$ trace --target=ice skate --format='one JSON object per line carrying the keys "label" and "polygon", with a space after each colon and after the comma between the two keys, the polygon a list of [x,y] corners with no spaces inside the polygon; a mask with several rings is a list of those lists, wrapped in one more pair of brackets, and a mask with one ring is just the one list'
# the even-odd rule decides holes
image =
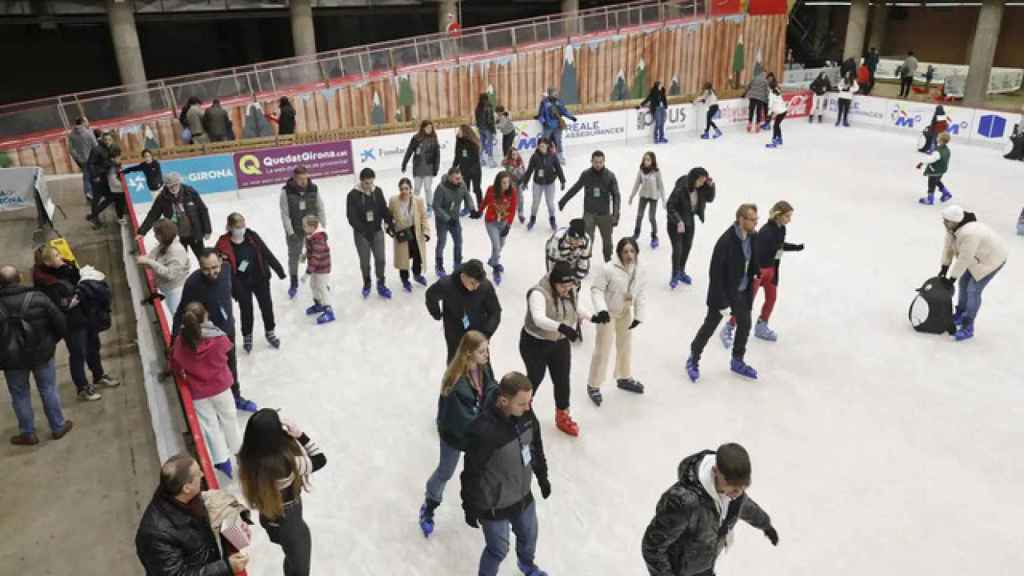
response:
{"label": "ice skate", "polygon": [[424,536],[425,537],[429,538],[433,531],[435,526],[434,521],[434,511],[440,504],[439,502],[435,502],[428,499],[421,507],[419,513],[419,525]]}
{"label": "ice skate", "polygon": [[958,328],[954,335],[954,339],[958,342],[970,339],[974,336],[973,322],[971,318],[967,317],[962,317],[962,323]]}
{"label": "ice skate", "polygon": [[550,216],[549,219],[549,224],[552,231],[557,231],[557,222],[555,216]]}
{"label": "ice skate", "polygon": [[281,345],[281,341],[276,335],[274,331],[267,331],[265,334],[265,338],[270,346],[276,349],[279,349]]}
{"label": "ice skate", "polygon": [[684,284],[689,285],[693,284],[692,283],[692,277],[691,277],[684,272],[679,274],[679,281]]}
{"label": "ice skate", "polygon": [[757,373],[755,369],[739,359],[734,358],[731,360],[730,367],[731,371],[742,376],[752,379],[757,379]]}
{"label": "ice skate", "polygon": [[371,287],[368,283],[362,287],[361,294],[363,299],[367,299],[371,291]]}
{"label": "ice skate", "polygon": [[620,389],[638,394],[644,394],[644,385],[633,378],[617,379],[617,387]]}
{"label": "ice skate", "polygon": [[536,223],[536,216],[532,215],[530,216],[527,226],[528,231],[532,230]]}
{"label": "ice skate", "polygon": [[386,299],[392,299],[392,293],[390,289],[386,287],[386,286],[383,282],[377,283],[377,292],[380,297]]}
{"label": "ice skate", "polygon": [[939,188],[941,192],[940,201],[942,203],[946,202],[952,198],[952,194],[949,191],[945,186],[945,185],[940,183]]}
{"label": "ice skate", "polygon": [[236,410],[254,413],[258,410],[256,403],[250,400],[246,399],[240,395],[234,395],[234,399],[236,407]]}
{"label": "ice skate", "polygon": [[733,346],[735,326],[727,321],[720,331],[720,338],[724,348],[729,349]]}
{"label": "ice skate", "polygon": [[571,417],[568,410],[556,410],[556,427],[565,434],[575,437],[579,436],[579,426]]}
{"label": "ice skate", "polygon": [[657,249],[659,246],[659,241],[657,237],[653,235],[650,241],[650,247],[653,249]]}
{"label": "ice skate", "polygon": [[770,329],[767,322],[764,320],[759,319],[755,326],[755,336],[761,339],[774,342],[777,341],[777,333]]}
{"label": "ice skate", "polygon": [[436,264],[435,268],[438,279],[441,279],[447,276],[444,266],[443,262],[439,260]]}
{"label": "ice skate", "polygon": [[706,130],[701,136],[700,138],[704,140],[709,140],[710,138],[710,136],[708,132]]}
{"label": "ice skate", "polygon": [[335,316],[333,310],[330,306],[326,306],[321,314],[317,317],[316,322],[319,325],[325,324],[331,322],[335,321]]}
{"label": "ice skate", "polygon": [[317,315],[323,312],[324,308],[320,303],[313,303],[315,304],[309,307],[305,310],[306,315]]}
{"label": "ice skate", "polygon": [[698,366],[699,361],[692,356],[687,359],[686,364],[686,368],[687,374],[690,380],[695,383],[697,382],[700,376],[699,365]]}
{"label": "ice skate", "polygon": [[413,276],[414,281],[423,286],[427,286],[427,281],[425,277],[421,274],[417,274]]}
{"label": "ice skate", "polygon": [[403,288],[406,292],[411,293],[413,289],[411,282],[407,279],[403,279],[401,280],[402,286]]}
{"label": "ice skate", "polygon": [[603,397],[600,389],[588,386],[587,391],[588,395],[591,400],[596,406],[600,407],[603,401]]}
{"label": "ice skate", "polygon": [[288,292],[289,299],[293,299],[296,297],[298,290],[298,277],[290,277],[290,286]]}
{"label": "ice skate", "polygon": [[719,128],[715,127],[714,129],[714,133],[713,138],[716,139],[722,136],[723,133]]}
{"label": "ice skate", "polygon": [[930,194],[926,196],[919,199],[918,202],[923,205],[934,205],[934,199],[933,195]]}
{"label": "ice skate", "polygon": [[672,276],[672,277],[669,284],[671,290],[672,289],[673,290],[677,288],[680,282],[678,273]]}
{"label": "ice skate", "polygon": [[243,348],[246,353],[251,353],[253,346],[253,336],[250,334],[246,335],[243,335]]}
{"label": "ice skate", "polygon": [[521,562],[517,560],[517,564],[520,571],[526,576],[548,576],[548,574],[535,565],[531,566],[526,566]]}
{"label": "ice skate", "polygon": [[222,462],[214,464],[214,468],[218,470],[230,479],[233,478],[233,471],[230,459],[229,459]]}

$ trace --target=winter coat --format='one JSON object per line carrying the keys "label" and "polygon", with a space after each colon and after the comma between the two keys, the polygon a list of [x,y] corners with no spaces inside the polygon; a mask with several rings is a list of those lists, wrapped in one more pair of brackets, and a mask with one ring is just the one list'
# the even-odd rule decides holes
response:
{"label": "winter coat", "polygon": [[780,224],[774,220],[770,220],[762,226],[755,239],[757,259],[757,265],[758,269],[771,268],[775,269],[772,279],[772,285],[779,286],[779,271],[781,259],[784,252],[801,250],[800,246],[785,242],[786,234],[786,226]]}
{"label": "winter coat", "polygon": [[440,163],[440,147],[435,133],[430,136],[421,139],[416,135],[412,137],[402,161],[401,169],[404,173],[411,156],[413,163],[413,177],[436,177],[439,171]]}
{"label": "winter coat", "polygon": [[184,239],[200,239],[210,234],[212,229],[208,210],[199,193],[193,187],[181,183],[178,195],[174,195],[165,187],[157,196],[138,230],[139,235],[145,236],[159,218],[169,218],[177,224],[180,237]]}
{"label": "winter coat", "polygon": [[[468,330],[478,330],[490,339],[500,325],[502,310],[492,283],[487,279],[482,280],[477,290],[470,292],[464,286],[460,278],[461,268],[456,268],[451,274],[438,280],[427,289],[425,296],[425,303],[428,311],[434,319],[443,319],[445,336],[448,341],[457,341]],[[468,327],[464,327],[464,319],[468,320]]]}
{"label": "winter coat", "polygon": [[697,174],[694,169],[687,175],[679,178],[676,182],[673,190],[666,203],[667,221],[669,229],[674,232],[679,222],[683,222],[686,230],[692,230],[695,225],[694,215],[703,223],[705,219],[706,204],[714,201],[716,193],[715,185],[712,180],[707,179],[702,187],[696,190],[696,205],[692,204],[690,193],[694,191],[692,182],[696,182]]}
{"label": "winter coat", "polygon": [[376,233],[381,231],[381,224],[386,223],[390,228],[393,224],[393,220],[382,191],[380,187],[376,187],[368,194],[358,187],[353,189],[348,193],[346,207],[347,219],[354,232],[366,238],[372,240]]}
{"label": "winter coat", "polygon": [[293,106],[290,104],[280,107],[278,121],[278,135],[285,135],[294,134],[296,130],[296,111]]}
{"label": "winter coat", "polygon": [[[0,366],[0,370],[31,369],[40,366],[53,358],[57,342],[67,336],[67,327],[64,315],[46,295],[36,290],[18,285],[0,286],[0,307],[8,318],[21,316],[22,308],[25,304],[26,298],[30,298],[23,319],[28,323],[32,339],[25,342],[26,348],[22,349],[17,359],[11,359],[5,364]],[[0,349],[8,350],[8,342],[0,342]]]}
{"label": "winter coat", "polygon": [[466,444],[465,436],[471,423],[481,412],[487,398],[496,393],[498,386],[491,365],[482,366],[480,371],[481,383],[481,391],[476,391],[473,386],[472,381],[468,373],[459,377],[454,386],[447,396],[441,395],[438,402],[437,425],[439,435],[444,442],[453,447],[460,450],[465,450]]}
{"label": "winter coat", "polygon": [[180,303],[174,314],[172,332],[175,336],[180,332],[184,311],[188,304],[192,302],[199,302],[205,307],[208,313],[208,319],[218,328],[233,339],[235,334],[232,297],[233,291],[232,273],[223,266],[217,279],[211,281],[206,279],[201,270],[196,270],[188,276],[183,287]]}
{"label": "winter coat", "polygon": [[908,55],[901,66],[900,73],[901,78],[912,77],[915,75],[919,63],[915,56]]}
{"label": "winter coat", "polygon": [[234,525],[240,520],[248,524],[252,524],[250,517],[251,511],[232,494],[225,490],[216,489],[201,492],[200,496],[207,511],[211,528],[218,534],[229,527]]}
{"label": "winter coat", "polygon": [[633,320],[642,321],[646,320],[646,276],[643,268],[637,260],[631,270],[627,270],[616,253],[610,261],[599,266],[591,286],[591,297],[595,314],[606,310],[612,318],[619,318],[632,310]]}
{"label": "winter coat", "polygon": [[480,131],[495,132],[495,118],[494,107],[489,103],[478,103],[474,112],[476,126]]}
{"label": "winter coat", "polygon": [[496,127],[497,131],[504,135],[512,134],[516,132],[516,128],[513,122],[507,114],[505,114],[497,117]]}
{"label": "winter coat", "polygon": [[455,186],[446,176],[435,190],[433,201],[433,211],[439,227],[444,226],[459,226],[460,206],[464,203],[469,206],[475,206],[475,203],[464,182]]}
{"label": "winter coat", "polygon": [[104,143],[100,142],[97,146],[93,147],[88,157],[87,161],[90,177],[93,182],[106,182],[107,176],[113,166],[111,158],[111,150]]}
{"label": "winter coat", "polygon": [[860,85],[866,85],[870,83],[870,72],[869,68],[865,65],[861,65],[857,71],[857,80]]}
{"label": "winter coat", "polygon": [[572,287],[565,297],[559,296],[551,284],[549,275],[545,275],[537,284],[527,292],[527,309],[525,317],[523,330],[529,335],[537,339],[556,342],[567,338],[557,329],[563,324],[572,327],[576,326],[580,318],[589,318],[590,314],[581,307],[579,300],[576,286]]}
{"label": "winter coat", "polygon": [[325,210],[323,202],[319,195],[317,186],[310,179],[305,188],[301,188],[291,177],[282,189],[279,202],[281,212],[282,222],[287,236],[304,235],[302,220],[306,215],[316,215],[320,221],[320,225],[326,227],[327,223]]}
{"label": "winter coat", "polygon": [[817,96],[821,96],[829,92],[832,88],[830,80],[826,75],[822,74],[813,81],[810,86],[810,90]]}
{"label": "winter coat", "polygon": [[197,506],[203,513],[198,517],[192,514],[186,506],[158,490],[143,514],[135,539],[137,555],[144,567],[147,576],[234,576],[230,566],[218,545],[218,536],[211,528],[208,514],[203,506]]}
{"label": "winter coat", "polygon": [[589,168],[583,172],[577,181],[562,197],[559,201],[559,205],[563,206],[582,189],[584,193],[584,214],[595,215],[612,215],[615,220],[619,217],[620,209],[620,195],[616,177],[609,169],[605,168],[600,171]]}
{"label": "winter coat", "polygon": [[780,115],[786,113],[788,110],[788,106],[782,95],[777,93],[774,91],[770,91],[769,96],[769,110],[772,115]]}
{"label": "winter coat", "polygon": [[504,222],[510,225],[513,223],[517,212],[517,205],[518,193],[514,184],[508,194],[503,199],[499,199],[496,193],[493,185],[488,187],[483,201],[482,210],[484,213],[485,222]]}
{"label": "winter coat", "polygon": [[[531,410],[518,417],[507,417],[496,407],[496,392],[487,399],[483,413],[471,423],[467,432],[464,468],[461,477],[461,494],[463,509],[481,519],[492,520],[510,519],[525,509],[533,502],[531,490],[532,478],[535,474],[539,482],[547,483],[548,469],[543,447],[539,422]],[[530,456],[529,466],[524,465],[524,448]]]}
{"label": "winter coat", "polygon": [[305,253],[307,257],[307,274],[331,274],[331,257],[327,233],[323,228],[319,228],[311,234],[307,235],[305,239]]}
{"label": "winter coat", "polygon": [[[286,276],[285,272],[279,261],[256,232],[250,229],[246,229],[242,243],[248,245],[256,256],[255,262],[251,262],[247,265],[256,268],[249,273],[249,277],[263,281],[269,281],[271,269],[283,280]],[[240,272],[238,268],[240,264],[237,258],[235,245],[232,241],[230,233],[225,233],[218,238],[215,245],[215,250],[220,253],[234,275],[233,284],[236,288],[240,285]]]}
{"label": "winter coat", "polygon": [[559,98],[546,97],[541,100],[539,107],[538,113],[535,119],[540,122],[544,130],[556,130],[561,129],[561,118],[567,118],[574,122],[578,119],[570,113],[563,102]]}
{"label": "winter coat", "polygon": [[153,192],[160,190],[164,186],[163,181],[162,170],[159,161],[154,159],[151,163],[141,162],[133,166],[123,169],[121,173],[126,174],[134,172],[141,172],[145,175],[148,189]]}
{"label": "winter coat", "polygon": [[956,262],[948,272],[948,278],[960,278],[965,271],[969,271],[974,279],[981,280],[1006,263],[1008,256],[1007,246],[1001,237],[991,228],[975,219],[974,215],[968,212],[964,221],[952,232],[947,231],[942,256],[942,266],[950,266],[956,257]]}
{"label": "winter coat", "polygon": [[86,165],[93,149],[98,146],[98,142],[91,129],[82,125],[76,125],[69,134],[68,139],[68,149],[71,156],[80,169]]}
{"label": "winter coat", "polygon": [[529,183],[531,175],[533,176],[533,183],[543,185],[549,185],[555,182],[556,178],[560,183],[564,190],[566,179],[560,162],[557,154],[549,149],[548,154],[541,154],[538,150],[533,153],[530,159],[526,172],[521,179],[521,185],[525,186]]}
{"label": "winter coat", "polygon": [[744,97],[751,100],[755,100],[768,103],[769,85],[765,74],[761,73],[751,79],[744,93]]}
{"label": "winter coat", "polygon": [[186,114],[186,120],[194,142],[196,138],[205,135],[205,128],[203,122],[204,113],[199,105],[192,105]]}
{"label": "winter coat", "polygon": [[747,279],[746,286],[742,292],[747,295],[746,302],[749,307],[752,303],[751,295],[753,279],[759,272],[757,265],[758,259],[757,250],[756,233],[750,233],[750,247],[751,253],[749,266],[743,251],[742,241],[737,234],[736,224],[731,224],[715,244],[709,270],[710,281],[706,303],[708,307],[717,310],[728,308],[738,303],[741,295],[740,287],[744,277]]}
{"label": "winter coat", "polygon": [[665,196],[663,183],[660,170],[652,170],[645,173],[643,169],[639,169],[637,175],[633,189],[629,199],[631,203],[639,191],[640,198],[665,201]]}
{"label": "winter coat", "polygon": [[209,321],[201,326],[202,334],[201,339],[194,351],[182,337],[176,338],[173,345],[170,360],[172,370],[176,373],[185,376],[185,380],[194,400],[198,400],[215,396],[231,388],[234,379],[228,364],[228,353],[233,347],[232,341]]}
{"label": "winter coat", "polygon": [[467,178],[472,175],[478,175],[481,173],[480,154],[480,146],[467,139],[457,137],[454,152],[455,154],[452,166],[458,166],[462,172],[463,176]]}
{"label": "winter coat", "polygon": [[90,327],[98,332],[107,331],[112,325],[112,292],[109,284],[102,273],[89,266],[81,268],[81,279],[75,289],[79,299],[81,309],[85,316],[85,321]]}
{"label": "winter coat", "polygon": [[76,293],[77,286],[81,278],[78,268],[70,262],[66,262],[59,268],[52,268],[43,264],[36,264],[32,270],[33,286],[48,297],[64,315],[69,334],[87,326],[87,317],[79,302],[75,302],[75,306],[71,305]]}
{"label": "winter coat", "polygon": [[926,160],[927,164],[923,173],[926,176],[943,176],[947,171],[950,158],[950,151],[947,145],[940,145],[932,152],[928,156]]}
{"label": "winter coat", "polygon": [[664,87],[652,87],[647,96],[636,108],[640,108],[647,106],[652,115],[660,108],[667,108],[668,106],[666,92]]}
{"label": "winter coat", "polygon": [[568,237],[569,227],[558,229],[546,242],[546,268],[549,273],[556,262],[566,262],[573,268],[578,285],[589,275],[590,261],[592,254],[590,237],[585,235],[581,238],[582,244],[575,248],[570,246]]}
{"label": "winter coat", "polygon": [[[431,233],[431,229],[424,200],[417,196],[410,195],[408,200],[411,204],[410,216],[408,220],[403,217],[401,207],[402,200],[400,195],[393,195],[389,201],[388,208],[394,223],[394,229],[396,233],[411,226],[415,236],[414,240],[417,244],[421,259],[425,264],[428,260],[426,249],[426,243]],[[411,257],[408,243],[395,240],[393,244],[393,255],[394,267],[399,270],[409,270]]]}
{"label": "winter coat", "polygon": [[838,96],[840,99],[851,100],[853,95],[858,91],[859,85],[855,79],[848,79],[845,77],[840,80],[838,86]]}
{"label": "winter coat", "polygon": [[517,155],[514,161],[506,157],[501,164],[502,168],[512,176],[513,185],[520,189],[524,184],[523,182],[527,167],[521,156]]}
{"label": "winter coat", "polygon": [[174,290],[182,287],[189,273],[191,264],[184,247],[176,238],[163,251],[159,246],[145,256],[143,261],[152,271],[158,288],[163,291]]}
{"label": "winter coat", "polygon": [[212,105],[204,112],[202,121],[206,132],[212,141],[219,141],[230,140],[234,138],[233,131],[231,127],[231,121],[227,112],[220,105]]}
{"label": "winter coat", "polygon": [[720,511],[721,503],[710,495],[701,480],[699,472],[702,459],[716,456],[714,451],[704,451],[685,458],[678,467],[678,481],[661,496],[656,508],[656,513],[646,530],[642,542],[642,553],[651,576],[692,576],[712,572],[719,553],[726,545],[739,518],[762,531],[771,526],[770,517],[745,493],[730,502],[723,518]]}
{"label": "winter coat", "polygon": [[718,104],[718,97],[714,90],[708,89],[710,90],[704,90],[701,96],[694,101],[704,104],[707,108]]}

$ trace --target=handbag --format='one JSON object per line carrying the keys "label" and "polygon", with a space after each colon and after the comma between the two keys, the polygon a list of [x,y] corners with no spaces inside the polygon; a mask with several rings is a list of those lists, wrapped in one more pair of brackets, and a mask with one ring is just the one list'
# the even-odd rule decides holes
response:
{"label": "handbag", "polygon": [[403,229],[396,232],[395,237],[396,241],[403,242],[408,242],[413,240],[413,227],[408,227]]}

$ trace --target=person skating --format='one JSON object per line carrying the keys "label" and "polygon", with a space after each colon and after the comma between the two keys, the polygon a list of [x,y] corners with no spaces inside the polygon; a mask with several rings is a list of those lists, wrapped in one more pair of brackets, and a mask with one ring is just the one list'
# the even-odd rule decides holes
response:
{"label": "person skating", "polygon": [[755,233],[758,218],[756,204],[743,204],[736,210],[736,221],[726,229],[715,245],[709,271],[710,280],[707,298],[708,311],[704,321],[691,344],[691,354],[686,363],[687,374],[694,383],[699,379],[699,363],[703,351],[722,319],[722,310],[730,308],[737,321],[732,348],[731,370],[739,375],[753,379],[757,378],[756,370],[744,362],[744,358],[751,325],[752,291],[753,281],[758,272]]}
{"label": "person skating", "polygon": [[[330,301],[330,276],[332,267],[330,247],[327,232],[322,228],[317,215],[308,215],[303,218],[303,228],[305,240],[305,251],[301,258],[308,265],[303,280],[309,279],[311,286],[314,304],[305,310],[307,315],[317,315],[316,324],[325,324],[336,320]],[[368,291],[364,290],[364,298],[368,295]]]}
{"label": "person skating", "polygon": [[748,99],[748,115],[747,132],[759,132],[761,127],[762,118],[766,118],[768,110],[769,88],[769,82],[767,77],[763,71],[754,76],[749,83],[743,95],[743,97]]}
{"label": "person skating", "polygon": [[353,230],[354,241],[358,254],[363,282],[362,293],[363,298],[367,298],[371,290],[370,259],[372,254],[378,295],[389,300],[392,295],[386,284],[385,234],[381,224],[393,229],[394,221],[382,191],[375,183],[375,172],[370,168],[363,168],[359,173],[360,184],[350,191],[347,198],[347,219]]}
{"label": "person skating", "polygon": [[525,189],[529,184],[532,175],[532,194],[531,215],[527,226],[528,230],[532,230],[535,224],[540,205],[540,198],[544,197],[547,205],[550,226],[553,232],[557,230],[557,223],[554,197],[555,193],[555,181],[558,180],[562,191],[565,190],[566,179],[560,162],[556,153],[551,146],[550,141],[542,137],[538,142],[537,148],[531,156],[527,169],[521,180],[521,187]]}
{"label": "person skating", "polygon": [[493,106],[487,93],[480,93],[474,113],[475,122],[479,133],[482,152],[480,160],[482,165],[486,162],[486,165],[490,168],[496,168],[497,164],[494,158],[494,147],[496,135],[496,130],[495,111]]}
{"label": "person skating", "polygon": [[667,116],[667,111],[668,103],[665,89],[659,80],[655,82],[647,96],[636,108],[638,110],[643,107],[647,106],[651,114],[654,123],[653,136],[653,144],[668,143],[665,133],[664,128]]}
{"label": "person skating", "polygon": [[598,407],[603,402],[601,387],[607,373],[607,364],[611,351],[612,340],[615,340],[615,362],[614,375],[618,388],[635,393],[644,393],[643,384],[633,378],[631,366],[632,345],[632,330],[642,323],[645,317],[646,293],[646,275],[638,260],[639,248],[634,238],[626,237],[619,240],[615,258],[598,269],[591,287],[591,297],[597,316],[606,311],[611,319],[608,323],[598,324],[596,342],[588,377],[588,395]]}
{"label": "person skating", "polygon": [[780,539],[768,516],[746,492],[751,482],[751,466],[748,452],[740,444],[730,443],[721,446],[715,451],[705,450],[683,459],[678,468],[678,480],[660,497],[654,517],[648,526],[642,540],[642,554],[650,576],[714,576],[714,568],[718,555],[733,543],[732,530],[741,519],[762,532],[775,547]]}
{"label": "person skating", "polygon": [[565,262],[573,272],[578,290],[589,273],[591,256],[592,255],[590,238],[586,235],[584,222],[581,217],[570,221],[569,226],[558,230],[549,238],[546,244],[546,269],[549,273],[558,262]]}
{"label": "person skating", "polygon": [[[446,177],[437,187],[433,201],[433,207],[437,237],[437,243],[435,247],[435,261],[437,277],[441,278],[445,277],[444,252],[448,235],[451,235],[453,246],[453,269],[458,268],[462,262],[462,231],[460,205],[475,206],[462,177],[462,173],[458,166],[454,166],[449,169]],[[472,217],[479,218],[481,213],[474,207]]]}
{"label": "person skating", "polygon": [[[711,82],[705,82],[703,86],[703,93],[694,101],[701,103],[706,108],[706,124],[705,129],[701,137],[702,139],[717,138],[721,136],[722,132],[714,122],[714,117],[719,113],[718,97]],[[714,135],[710,137],[709,132],[714,129]]]}
{"label": "person skating", "polygon": [[1022,107],[1022,114],[1020,122],[1014,126],[1013,130],[1010,136],[1011,148],[1009,152],[1003,158],[1010,160],[1024,161],[1024,107]]}
{"label": "person skating", "polygon": [[279,261],[256,232],[247,228],[245,218],[238,212],[228,215],[226,226],[226,233],[218,238],[215,248],[231,266],[233,295],[239,306],[243,339],[243,349],[248,353],[252,352],[254,319],[253,300],[254,296],[260,309],[266,341],[275,349],[280,347],[280,341],[275,332],[276,325],[270,288],[270,275],[273,270],[281,280],[285,279],[285,272]]}
{"label": "person skating", "polygon": [[[784,252],[804,250],[804,244],[792,244],[785,241],[787,231],[786,226],[791,222],[793,211],[792,205],[785,201],[779,201],[772,206],[768,221],[762,226],[755,239],[759,273],[754,280],[752,292],[752,300],[756,298],[759,288],[763,287],[765,291],[765,301],[754,329],[755,336],[768,341],[777,341],[777,333],[769,328],[768,323],[776,302],[781,259]],[[722,329],[730,333],[722,340],[729,343],[733,340],[732,332],[736,323],[735,317],[731,316],[728,325]]]}
{"label": "person skating", "polygon": [[493,286],[487,278],[483,264],[478,260],[472,259],[453,271],[451,275],[438,280],[427,289],[425,296],[425,302],[428,312],[435,320],[442,321],[447,351],[446,362],[450,364],[465,333],[471,330],[476,330],[491,338],[500,325],[502,309]]}
{"label": "person skating", "polygon": [[500,105],[495,108],[496,116],[496,130],[502,134],[502,157],[507,158],[515,146],[515,139],[517,130],[510,117],[509,111]]}
{"label": "person skating", "polygon": [[179,239],[184,246],[192,251],[197,258],[204,248],[204,240],[209,239],[212,229],[208,210],[199,193],[192,187],[182,183],[180,174],[172,172],[166,176],[163,188],[157,196],[137,232],[139,238],[144,237],[160,217],[170,219],[177,225]]}
{"label": "person skating", "polygon": [[433,180],[438,174],[440,166],[440,148],[435,130],[431,121],[425,120],[420,123],[419,131],[411,138],[402,162],[401,171],[405,173],[410,158],[412,159],[414,192],[417,197],[424,195],[426,200],[426,208],[428,215],[432,212],[433,196]]}
{"label": "person skating", "polygon": [[548,576],[534,563],[538,532],[536,506],[531,488],[534,475],[545,500],[552,494],[539,423],[531,408],[531,383],[522,373],[510,372],[501,379],[497,392],[487,399],[482,414],[471,422],[466,437],[466,454],[461,480],[461,498],[466,523],[471,527],[482,529],[486,544],[479,563],[478,576],[496,576],[502,561],[508,553],[510,528],[516,536],[517,567],[526,576]]}
{"label": "person skating", "polygon": [[559,97],[556,88],[549,88],[545,97],[541,100],[536,118],[542,126],[542,137],[546,139],[553,144],[561,164],[565,165],[564,149],[562,135],[566,126],[565,119],[576,122],[577,118],[570,113]]}
{"label": "person skating", "polygon": [[815,116],[817,116],[819,124],[823,122],[823,114],[827,109],[828,93],[832,90],[831,81],[826,73],[822,70],[809,86],[812,93],[812,105],[811,112],[809,116],[809,122],[813,124]]}
{"label": "person skating", "polygon": [[835,126],[839,126],[850,127],[848,118],[853,96],[858,91],[858,84],[852,72],[841,78],[837,86],[838,94],[837,98],[838,108],[837,118]]}
{"label": "person skating", "polygon": [[467,187],[471,189],[475,197],[476,203],[465,203],[460,214],[464,216],[469,214],[482,204],[482,186],[481,181],[482,177],[481,162],[481,142],[475,130],[468,125],[464,124],[457,129],[454,153],[453,167],[458,167]]}
{"label": "person skating", "polygon": [[142,150],[142,162],[135,165],[123,169],[121,173],[126,174],[134,172],[142,172],[146,179],[148,189],[154,193],[159,192],[164,185],[161,164],[153,157],[153,151],[149,149]]}
{"label": "person skating", "polygon": [[282,189],[279,200],[282,222],[286,236],[288,255],[288,268],[290,283],[288,294],[290,299],[295,299],[299,286],[299,261],[305,245],[305,237],[303,231],[303,219],[309,215],[316,215],[321,226],[327,227],[326,212],[322,198],[319,194],[317,185],[310,179],[307,168],[299,166],[294,169],[293,174]]}
{"label": "person skating", "polygon": [[512,175],[504,170],[497,174],[493,185],[488,188],[482,207],[484,214],[486,231],[491,243],[491,255],[487,263],[492,269],[495,284],[501,285],[504,268],[501,262],[501,253],[511,229],[511,225],[515,218],[518,193]]}
{"label": "person skating", "polygon": [[776,85],[771,88],[769,92],[769,108],[771,113],[773,125],[773,137],[771,142],[765,146],[768,148],[774,148],[781,147],[783,143],[781,124],[786,117],[788,110],[788,106],[782,95],[780,88]]}
{"label": "person skating", "polygon": [[502,162],[502,168],[512,176],[513,181],[517,194],[516,205],[517,203],[517,214],[520,224],[526,223],[524,213],[525,209],[523,200],[525,183],[524,177],[527,167],[518,151],[512,147],[506,154]]}
{"label": "person skating", "polygon": [[651,248],[657,248],[659,244],[657,233],[656,211],[659,200],[664,204],[666,199],[662,177],[657,162],[657,158],[653,150],[644,153],[628,203],[631,205],[639,191],[640,201],[636,217],[634,232],[632,238],[637,241],[640,237],[644,213],[648,211],[651,227]]}
{"label": "person skating", "polygon": [[462,453],[466,448],[466,435],[470,424],[482,411],[485,401],[495,393],[498,386],[493,373],[489,357],[489,343],[487,337],[479,331],[471,330],[463,336],[454,358],[448,365],[442,380],[436,420],[440,446],[440,461],[426,484],[426,493],[424,502],[420,509],[419,523],[424,536],[429,537],[435,528],[434,513],[441,503],[446,484],[453,477]]}
{"label": "person skating", "polygon": [[686,272],[686,266],[695,235],[695,217],[704,223],[706,205],[714,201],[716,193],[715,183],[703,167],[695,167],[686,175],[677,180],[666,204],[667,220],[667,227],[672,247],[672,275],[669,286],[674,289],[681,283],[691,285],[692,279]]}
{"label": "person skating", "polygon": [[929,154],[925,161],[917,164],[915,168],[919,169],[926,164],[923,173],[927,178],[927,195],[919,199],[919,204],[934,205],[934,194],[936,187],[941,191],[940,202],[945,202],[953,197],[942,181],[942,178],[948,170],[951,154],[948,145],[951,138],[948,132],[942,132],[937,138],[937,148]]}
{"label": "person skating", "polygon": [[563,210],[565,206],[581,189],[584,194],[584,204],[583,215],[587,234],[593,242],[595,238],[595,227],[599,229],[602,237],[602,248],[605,263],[611,259],[613,248],[612,229],[618,225],[620,214],[620,193],[615,175],[605,167],[605,157],[603,151],[597,150],[591,154],[591,167],[583,172],[577,181],[559,200],[559,209]]}
{"label": "person skating", "polygon": [[568,263],[558,262],[527,294],[528,309],[520,336],[519,347],[535,395],[547,371],[550,375],[553,385],[556,408],[556,426],[563,432],[574,437],[579,435],[579,427],[569,414],[570,402],[571,344],[579,339],[579,321],[586,319],[595,324],[609,323],[610,316],[607,310],[593,315],[584,308],[578,297],[577,278],[574,270]]}
{"label": "person skating", "polygon": [[1008,255],[1007,247],[1002,238],[992,229],[979,221],[974,213],[966,211],[958,205],[952,205],[945,208],[942,213],[943,221],[946,231],[941,263],[940,274],[950,288],[957,284],[958,299],[954,314],[955,333],[954,338],[959,342],[973,337],[976,319],[982,302],[981,294],[985,288],[1006,263]]}
{"label": "person skating", "polygon": [[923,131],[925,141],[923,145],[918,151],[927,154],[931,153],[934,149],[938,136],[947,130],[948,126],[948,119],[942,105],[937,105],[935,109],[930,123]]}
{"label": "person skating", "polygon": [[412,279],[426,287],[427,281],[423,274],[425,267],[426,244],[430,238],[431,230],[426,206],[422,198],[413,194],[413,185],[408,178],[402,178],[399,182],[399,194],[391,197],[388,207],[393,219],[393,260],[395,268],[399,270],[400,278],[405,292],[412,292],[412,285],[409,278],[410,261],[412,266]]}

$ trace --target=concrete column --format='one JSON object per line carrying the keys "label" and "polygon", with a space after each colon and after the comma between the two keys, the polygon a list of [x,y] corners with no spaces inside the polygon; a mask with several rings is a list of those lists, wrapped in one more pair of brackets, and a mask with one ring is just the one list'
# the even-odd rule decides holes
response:
{"label": "concrete column", "polygon": [[876,47],[880,53],[884,55],[884,44],[886,33],[889,6],[883,1],[877,1],[872,8],[871,31],[869,43],[869,47]]}
{"label": "concrete column", "polygon": [[290,16],[295,56],[312,56],[316,54],[316,43],[311,0],[290,0]]}
{"label": "concrete column", "polygon": [[107,11],[113,44],[122,84],[144,84],[146,80],[144,65],[131,2],[107,0]]}
{"label": "concrete column", "polygon": [[969,67],[966,85],[964,103],[971,105],[979,106],[986,100],[992,66],[999,38],[1005,4],[1004,0],[983,0],[969,56]]}
{"label": "concrete column", "polygon": [[852,0],[851,2],[848,23],[846,31],[845,44],[843,55],[843,60],[853,57],[858,63],[863,54],[869,11],[868,0]]}
{"label": "concrete column", "polygon": [[459,21],[460,25],[458,8],[456,0],[441,0],[438,5],[438,32],[446,32],[449,24],[449,14],[453,15],[456,21]]}
{"label": "concrete column", "polygon": [[[561,12],[564,14],[576,15],[579,11],[579,0],[561,0]],[[573,18],[566,21],[566,26],[568,34],[577,34],[579,31],[579,19]]]}

